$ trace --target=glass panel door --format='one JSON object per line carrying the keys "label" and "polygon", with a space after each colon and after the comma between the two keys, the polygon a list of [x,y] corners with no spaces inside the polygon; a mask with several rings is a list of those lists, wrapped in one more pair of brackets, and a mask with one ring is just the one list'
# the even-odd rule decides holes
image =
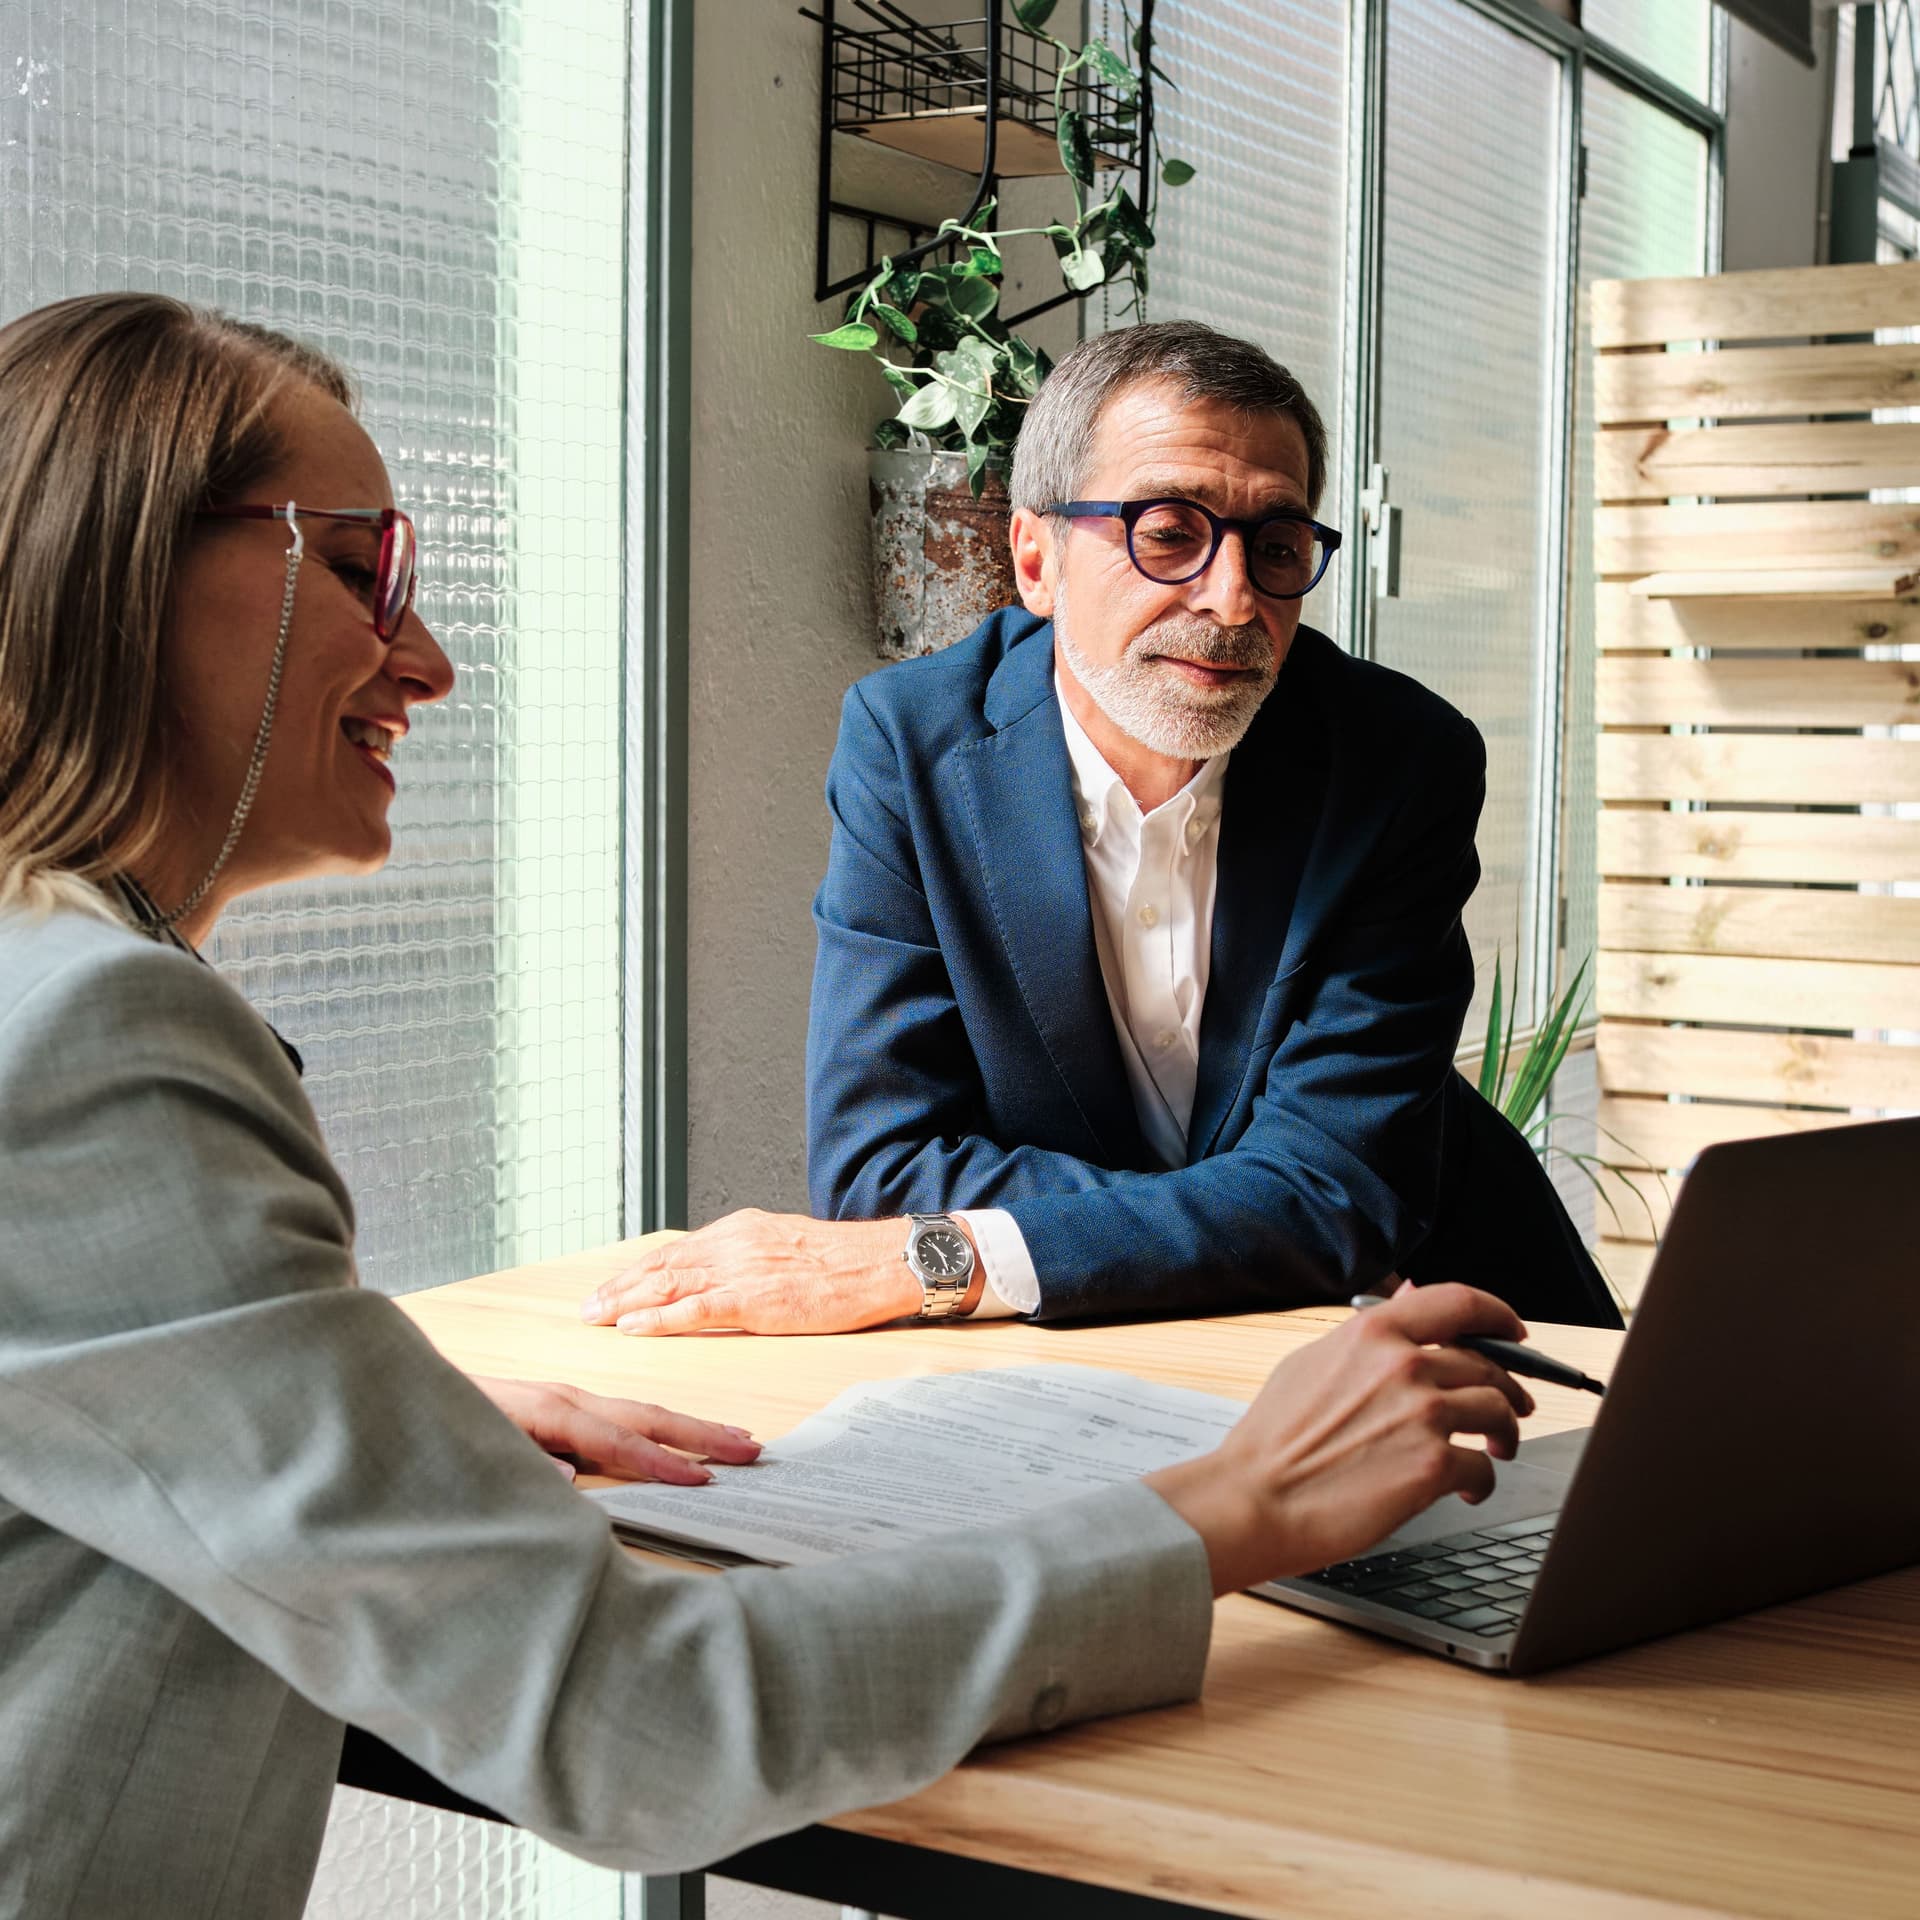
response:
{"label": "glass panel door", "polygon": [[[1163,0],[1155,14],[1156,61],[1178,85],[1155,89],[1155,113],[1161,150],[1197,167],[1191,184],[1162,190],[1149,315],[1153,319],[1194,318],[1258,343],[1298,377],[1322,414],[1332,444],[1321,518],[1338,523],[1342,514],[1341,393],[1346,227],[1346,81],[1348,10],[1345,0]],[[1343,556],[1303,608],[1307,623],[1339,635],[1338,597],[1347,587]]]}
{"label": "glass panel door", "polygon": [[1487,737],[1489,789],[1478,840],[1484,875],[1467,917],[1481,982],[1475,1013],[1482,1018],[1497,946],[1525,1025],[1534,1009],[1543,876],[1551,871],[1552,715],[1559,570],[1558,449],[1562,434],[1563,180],[1562,70],[1558,57],[1455,0],[1390,0],[1387,17],[1378,440],[1392,499],[1404,513],[1400,597],[1373,603],[1373,653],[1460,706]]}

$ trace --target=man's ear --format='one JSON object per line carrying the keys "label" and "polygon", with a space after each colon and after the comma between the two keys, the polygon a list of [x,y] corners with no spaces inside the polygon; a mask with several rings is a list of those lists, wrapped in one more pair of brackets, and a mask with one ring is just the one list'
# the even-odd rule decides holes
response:
{"label": "man's ear", "polygon": [[1044,618],[1053,617],[1057,571],[1053,528],[1044,516],[1024,507],[1013,510],[1010,527],[1010,548],[1017,591],[1026,609]]}

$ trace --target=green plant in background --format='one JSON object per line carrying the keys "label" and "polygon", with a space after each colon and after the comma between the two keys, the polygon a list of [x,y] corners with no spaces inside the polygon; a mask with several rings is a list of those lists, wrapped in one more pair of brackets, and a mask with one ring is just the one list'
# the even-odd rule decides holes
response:
{"label": "green plant in background", "polygon": [[[1138,139],[1143,72],[1172,85],[1151,61],[1151,40],[1127,18],[1128,39],[1139,65],[1096,38],[1077,49],[1044,30],[1058,0],[1015,0],[1019,24],[1054,46],[1058,57],[1053,105],[1057,144],[1075,208],[1072,218],[1032,227],[994,228],[995,201],[988,199],[967,224],[950,218],[937,231],[954,246],[952,259],[931,263],[932,255],[897,267],[889,256],[851,299],[841,326],[809,337],[830,348],[872,354],[899,401],[896,412],[876,426],[874,445],[894,449],[920,444],[965,454],[971,491],[979,497],[990,465],[1004,463],[1018,435],[1024,410],[1051,367],[1046,353],[1008,328],[1000,313],[1004,276],[1002,242],[1023,235],[1044,235],[1053,243],[1065,287],[1081,295],[1103,285],[1127,288],[1133,318],[1143,318],[1156,204],[1139,205],[1114,172],[1112,190],[1095,198],[1101,142]],[[1100,123],[1067,102],[1082,73],[1119,103]],[[1194,167],[1179,159],[1164,159],[1157,181],[1176,188],[1194,178]]]}
{"label": "green plant in background", "polygon": [[1556,1154],[1576,1165],[1593,1186],[1619,1232],[1623,1228],[1619,1213],[1599,1175],[1602,1170],[1617,1174],[1646,1211],[1650,1226],[1658,1226],[1653,1211],[1636,1184],[1636,1177],[1651,1174],[1665,1192],[1664,1175],[1595,1121],[1595,1130],[1629,1155],[1625,1164],[1573,1149],[1551,1139],[1552,1128],[1563,1116],[1546,1111],[1547,1096],[1578,1029],[1589,998],[1590,954],[1527,1042],[1517,1062],[1513,1059],[1517,1004],[1505,1004],[1506,1025],[1502,1030],[1504,987],[1500,952],[1496,950],[1494,977],[1477,1090],[1526,1138],[1543,1161]]}

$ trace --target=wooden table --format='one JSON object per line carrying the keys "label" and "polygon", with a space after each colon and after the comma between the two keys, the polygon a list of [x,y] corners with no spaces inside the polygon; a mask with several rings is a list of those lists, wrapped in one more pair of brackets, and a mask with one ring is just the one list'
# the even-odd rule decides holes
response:
{"label": "wooden table", "polygon": [[[915,1798],[853,1814],[714,1866],[712,1871],[921,1920],[953,1914],[1123,1916],[1186,1910],[1291,1919],[1647,1920],[1648,1916],[1913,1916],[1920,1913],[1920,1569],[1526,1680],[1483,1674],[1245,1596],[1220,1603],[1202,1701],[987,1750]],[[1078,1362],[1247,1398],[1283,1355],[1346,1316],[1334,1309],[1117,1327],[1049,1330],[1011,1321],[788,1341],[726,1336],[639,1342],[578,1321],[578,1302],[624,1260],[617,1246],[412,1295],[399,1303],[453,1361],[473,1371],[562,1379],[778,1434],[859,1379],[1035,1362]],[[1539,1345],[1604,1377],[1622,1336],[1586,1329],[1535,1329]],[[1593,1402],[1543,1385],[1533,1434],[1585,1423]]]}

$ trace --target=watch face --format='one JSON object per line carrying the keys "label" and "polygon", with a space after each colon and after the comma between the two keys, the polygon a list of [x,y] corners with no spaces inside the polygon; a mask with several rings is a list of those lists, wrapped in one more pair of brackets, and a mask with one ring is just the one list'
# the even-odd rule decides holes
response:
{"label": "watch face", "polygon": [[943,1277],[955,1277],[966,1274],[970,1269],[972,1257],[971,1247],[963,1235],[950,1228],[932,1228],[921,1234],[914,1245],[917,1263],[925,1273]]}

